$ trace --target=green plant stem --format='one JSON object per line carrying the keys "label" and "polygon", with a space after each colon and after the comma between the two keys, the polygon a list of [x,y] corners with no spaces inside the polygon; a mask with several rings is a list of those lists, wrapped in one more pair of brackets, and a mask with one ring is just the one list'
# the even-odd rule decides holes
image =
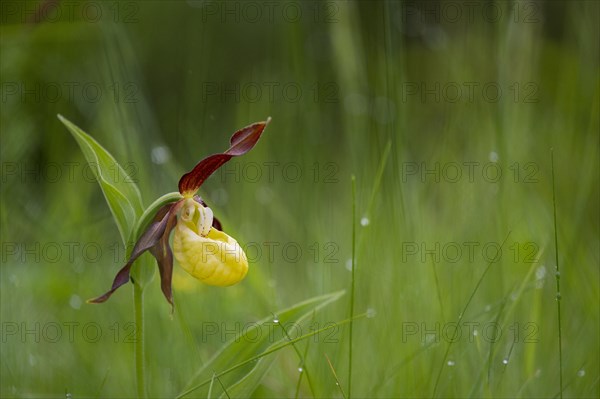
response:
{"label": "green plant stem", "polygon": [[146,398],[147,396],[145,378],[145,344],[144,340],[143,291],[143,287],[136,283],[133,284],[134,290],[134,314],[136,330],[135,328],[136,335],[135,338],[135,353],[134,357],[136,377],[137,398]]}
{"label": "green plant stem", "polygon": [[356,225],[355,221],[356,215],[356,179],[354,175],[352,175],[352,246],[352,260],[350,300],[350,309],[349,340],[349,356],[348,379],[348,394],[347,398],[350,399],[352,391],[352,352],[353,330],[354,305],[355,291],[355,270],[356,266],[355,257],[355,247]]}
{"label": "green plant stem", "polygon": [[560,279],[558,248],[557,227],[556,204],[555,175],[553,149],[552,147],[551,152],[552,187],[553,211],[554,230],[555,252],[555,269],[556,291],[557,314],[558,322],[558,340],[559,362],[559,376],[560,398],[563,399],[563,372],[562,349],[562,340],[561,317],[561,302]]}

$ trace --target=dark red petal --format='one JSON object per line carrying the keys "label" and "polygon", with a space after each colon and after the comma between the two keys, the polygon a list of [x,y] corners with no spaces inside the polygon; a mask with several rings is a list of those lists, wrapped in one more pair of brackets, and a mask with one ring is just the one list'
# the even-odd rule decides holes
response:
{"label": "dark red petal", "polygon": [[[213,220],[212,227],[213,227],[218,230],[223,231],[221,222],[213,215]],[[205,207],[207,207],[207,205],[200,196],[196,195],[193,197],[195,201],[199,203]]]}
{"label": "dark red petal", "polygon": [[169,237],[172,230],[175,227],[177,219],[177,212],[183,202],[181,201],[175,205],[169,213],[167,225],[162,236],[157,244],[150,249],[151,252],[157,261],[161,280],[161,289],[168,302],[173,306],[172,285],[173,259],[173,255],[169,243]]}
{"label": "dark red petal", "polygon": [[234,156],[239,156],[245,154],[254,147],[268,123],[270,122],[270,117],[266,121],[258,122],[243,128],[233,134],[230,140],[230,148],[223,153],[218,154],[214,154],[202,160],[189,172],[182,176],[179,182],[179,193],[184,194],[195,193],[206,179],[220,167]]}
{"label": "dark red petal", "polygon": [[134,261],[143,253],[157,244],[163,235],[167,226],[171,211],[177,203],[172,203],[164,206],[158,211],[154,219],[136,243],[130,256],[126,264],[117,274],[109,291],[102,295],[96,298],[88,300],[88,303],[100,303],[104,302],[120,287],[129,281],[129,273]]}
{"label": "dark red petal", "polygon": [[179,182],[179,192],[182,194],[196,192],[203,182],[215,171],[225,163],[231,159],[233,155],[221,154],[214,154],[206,158],[205,158],[196,165],[193,170],[183,175]]}
{"label": "dark red petal", "polygon": [[267,125],[271,119],[270,116],[265,122],[258,122],[243,128],[233,134],[230,140],[230,148],[224,153],[236,156],[243,155],[253,148]]}

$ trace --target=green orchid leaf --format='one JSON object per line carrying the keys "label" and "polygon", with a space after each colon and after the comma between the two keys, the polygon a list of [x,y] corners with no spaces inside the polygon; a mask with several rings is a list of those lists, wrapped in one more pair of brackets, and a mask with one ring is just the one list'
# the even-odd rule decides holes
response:
{"label": "green orchid leaf", "polygon": [[69,130],[79,145],[99,184],[119,230],[124,244],[131,240],[137,222],[144,210],[139,189],[133,180],[109,152],[90,136],[59,113],[58,118]]}
{"label": "green orchid leaf", "polygon": [[280,325],[283,325],[292,339],[309,331],[308,323],[313,313],[325,306],[337,300],[343,295],[345,291],[340,291],[311,298],[255,323],[236,336],[199,369],[183,391],[178,397],[184,397],[193,392],[194,397],[206,395],[208,389],[214,373],[222,374],[219,378],[231,397],[250,397],[262,381],[269,370],[276,357],[272,354],[250,362],[248,360],[275,348],[288,340]]}

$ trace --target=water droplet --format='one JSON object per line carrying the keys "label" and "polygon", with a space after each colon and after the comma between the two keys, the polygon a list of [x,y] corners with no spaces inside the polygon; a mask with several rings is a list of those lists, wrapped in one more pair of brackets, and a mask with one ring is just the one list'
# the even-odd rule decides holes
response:
{"label": "water droplet", "polygon": [[447,363],[447,365],[451,367],[455,365],[455,362],[453,360],[449,360]]}
{"label": "water droplet", "polygon": [[358,93],[351,93],[346,95],[344,99],[344,107],[348,113],[358,115],[365,115],[368,111],[368,100],[362,94]]}
{"label": "water droplet", "polygon": [[364,227],[369,225],[370,223],[370,222],[369,218],[365,216],[366,217],[362,217],[360,221],[361,226],[363,226]]}
{"label": "water droplet", "polygon": [[473,332],[473,336],[478,336],[478,330],[474,329]]}
{"label": "water droplet", "polygon": [[81,308],[82,302],[82,298],[75,294],[70,297],[69,304],[73,309],[79,310]]}
{"label": "water droplet", "polygon": [[279,320],[277,316],[275,316],[273,320],[273,323],[279,323]]}
{"label": "water droplet", "polygon": [[301,367],[299,367],[298,370],[301,374],[303,372],[303,368]]}
{"label": "water droplet", "polygon": [[560,271],[556,271],[555,274],[556,277],[559,278],[560,278]]}
{"label": "water droplet", "polygon": [[580,377],[584,377],[586,373],[584,369],[580,369],[577,373],[577,376]]}
{"label": "water droplet", "polygon": [[560,301],[561,299],[561,295],[559,291],[556,295],[556,300]]}
{"label": "water droplet", "polygon": [[369,318],[373,318],[375,317],[377,312],[376,311],[374,308],[368,308],[366,312],[366,317]]}
{"label": "water droplet", "polygon": [[152,162],[159,165],[162,164],[166,163],[171,158],[171,154],[169,148],[165,146],[157,146],[152,149],[151,154],[151,158]]}
{"label": "water droplet", "polygon": [[505,365],[507,365],[509,361],[506,357],[505,359],[502,360],[502,363]]}
{"label": "water droplet", "polygon": [[537,281],[545,278],[546,274],[546,269],[545,265],[542,265],[537,268],[535,273]]}
{"label": "water droplet", "polygon": [[223,188],[219,188],[212,191],[211,191],[210,195],[211,203],[217,205],[226,205],[228,202],[228,192]]}
{"label": "water droplet", "polygon": [[339,386],[339,384],[340,383],[336,382],[336,386]]}
{"label": "water droplet", "polygon": [[497,152],[493,151],[492,150],[489,154],[489,158],[490,162],[494,162],[494,163],[498,161],[499,160],[499,156]]}
{"label": "water droplet", "polygon": [[260,186],[256,191],[255,195],[258,202],[263,205],[267,205],[271,203],[273,198],[273,191],[267,186]]}
{"label": "water droplet", "polygon": [[9,278],[10,283],[17,287],[19,286],[19,281],[18,277],[14,274],[11,274]]}
{"label": "water droplet", "polygon": [[346,262],[345,266],[347,270],[352,271],[352,259],[348,259]]}
{"label": "water droplet", "polygon": [[396,106],[394,102],[390,100],[386,97],[378,97],[374,100],[371,111],[374,118],[380,125],[385,125],[391,122],[395,119],[395,112]]}

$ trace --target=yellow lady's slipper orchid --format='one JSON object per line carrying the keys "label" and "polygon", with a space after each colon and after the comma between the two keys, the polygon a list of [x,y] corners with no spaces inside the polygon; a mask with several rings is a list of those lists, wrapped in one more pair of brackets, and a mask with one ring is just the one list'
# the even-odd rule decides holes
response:
{"label": "yellow lady's slipper orchid", "polygon": [[161,288],[166,299],[173,305],[171,284],[173,269],[173,254],[169,242],[170,233],[175,228],[173,243],[175,257],[183,268],[194,277],[207,284],[217,286],[229,286],[237,283],[244,278],[248,270],[248,261],[246,255],[236,240],[223,232],[220,222],[213,215],[212,211],[196,193],[204,181],[221,166],[233,157],[243,155],[254,147],[270,120],[268,117],[267,121],[255,123],[239,130],[233,134],[230,140],[230,148],[223,153],[214,154],[203,159],[189,172],[182,176],[178,185],[181,199],[162,206],[144,232],[138,239],[126,264],[117,274],[110,290],[103,295],[87,302],[94,303],[103,303],[120,287],[129,281],[129,272],[134,261],[148,249],[156,259],[161,277]]}
{"label": "yellow lady's slipper orchid", "polygon": [[248,263],[246,255],[236,240],[225,233],[212,227],[213,221],[213,214],[211,209],[189,198],[184,203],[175,230],[173,241],[173,250],[175,257],[181,266],[190,274],[206,284],[217,286],[229,286],[237,283],[244,278],[248,270]]}

